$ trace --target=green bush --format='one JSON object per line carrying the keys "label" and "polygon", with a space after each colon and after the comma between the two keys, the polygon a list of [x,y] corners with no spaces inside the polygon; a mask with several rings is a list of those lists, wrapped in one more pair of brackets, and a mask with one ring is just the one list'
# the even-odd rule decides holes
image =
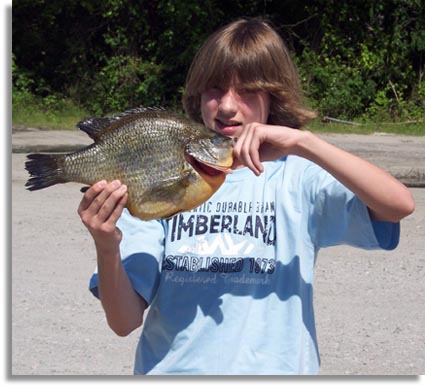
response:
{"label": "green bush", "polygon": [[320,115],[336,117],[343,119],[350,119],[358,116],[362,114],[365,106],[371,103],[376,92],[376,84],[370,79],[365,79],[359,69],[350,67],[343,63],[338,63],[336,60],[328,59],[322,61],[313,53],[305,49],[299,63],[303,80],[306,85],[306,92],[312,104],[318,111]]}
{"label": "green bush", "polygon": [[148,106],[159,105],[163,103],[163,82],[161,82],[162,70],[161,66],[154,63],[144,62],[141,58],[124,56],[118,56],[108,59],[106,65],[101,68],[94,78],[90,85],[86,90],[90,90],[85,96],[85,103],[88,108],[96,114],[103,114],[106,112],[115,112],[124,110],[130,106],[144,105]]}
{"label": "green bush", "polygon": [[118,0],[49,0],[15,0],[12,11],[12,41],[13,120],[26,109],[38,109],[46,116],[55,116],[75,107],[80,112],[89,111],[91,115],[103,115],[141,105],[160,105],[180,110],[185,77],[193,57],[202,42],[217,27],[242,16],[265,16],[276,26],[294,54],[310,104],[321,114],[343,119],[399,121],[423,119],[425,94],[422,78],[425,71],[425,15],[422,0],[365,0],[354,2],[350,0],[308,0],[300,2],[289,0],[251,0],[230,2],[222,0],[161,0],[129,2]]}

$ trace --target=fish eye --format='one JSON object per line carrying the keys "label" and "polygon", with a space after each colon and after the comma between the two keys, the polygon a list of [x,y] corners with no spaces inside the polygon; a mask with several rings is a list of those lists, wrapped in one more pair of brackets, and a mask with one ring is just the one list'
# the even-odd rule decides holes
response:
{"label": "fish eye", "polygon": [[222,142],[220,138],[216,136],[215,136],[211,138],[211,141],[213,145],[218,145],[222,143],[220,142]]}

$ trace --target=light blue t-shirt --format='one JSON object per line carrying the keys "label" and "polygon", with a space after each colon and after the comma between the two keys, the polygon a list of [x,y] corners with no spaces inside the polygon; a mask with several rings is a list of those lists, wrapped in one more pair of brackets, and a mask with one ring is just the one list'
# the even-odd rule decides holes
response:
{"label": "light blue t-shirt", "polygon": [[[194,210],[177,215],[167,220],[144,222],[123,212],[118,224],[123,233],[120,253],[134,289],[151,305],[136,352],[134,374],[197,374],[201,375],[232,374],[239,375],[318,374],[320,361],[317,343],[313,307],[313,277],[315,261],[319,248],[342,244],[368,249],[380,248],[395,249],[399,239],[399,223],[371,222],[366,206],[328,173],[316,165],[300,157],[291,156],[272,162],[264,163],[265,171],[258,178],[247,168],[237,170],[226,178],[225,182],[211,199]],[[97,296],[97,274],[91,278],[90,288]]]}

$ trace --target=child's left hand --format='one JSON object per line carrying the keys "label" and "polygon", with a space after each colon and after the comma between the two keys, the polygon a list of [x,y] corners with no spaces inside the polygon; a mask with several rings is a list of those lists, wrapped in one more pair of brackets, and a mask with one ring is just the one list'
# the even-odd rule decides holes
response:
{"label": "child's left hand", "polygon": [[258,177],[264,170],[263,166],[261,162],[275,160],[283,156],[296,153],[297,146],[304,135],[304,131],[283,126],[277,126],[253,122],[246,125],[243,130],[241,135],[237,139],[234,149],[235,161],[233,167],[235,168],[241,164],[250,168]]}
{"label": "child's left hand", "polygon": [[234,154],[236,158],[234,168],[241,164],[247,166],[258,176],[265,170],[260,162],[275,160],[286,155],[297,155],[312,161],[327,171],[350,190],[366,205],[373,220],[397,222],[414,211],[414,203],[411,192],[400,182],[388,173],[367,161],[342,149],[330,144],[308,131],[293,129],[288,127],[251,123],[245,126],[234,147]]}

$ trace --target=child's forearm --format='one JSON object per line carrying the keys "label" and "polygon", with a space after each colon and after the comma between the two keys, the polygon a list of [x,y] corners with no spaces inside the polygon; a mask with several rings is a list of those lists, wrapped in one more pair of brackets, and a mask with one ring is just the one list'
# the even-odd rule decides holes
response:
{"label": "child's forearm", "polygon": [[144,312],[147,307],[146,301],[139,295],[134,290],[122,264],[118,247],[113,250],[105,250],[97,246],[98,274],[98,280],[99,296],[107,318],[108,324],[115,333],[121,336],[126,336],[142,324]]}
{"label": "child's forearm", "polygon": [[128,198],[126,187],[117,180],[109,183],[102,181],[92,185],[84,194],[78,209],[79,214],[83,223],[87,228],[92,236],[96,247],[98,267],[98,285],[100,298],[110,327],[119,335],[127,335],[142,324],[144,312],[147,306],[145,300],[135,292],[122,265],[119,248],[122,237],[121,231],[116,226],[117,220],[121,215]]}
{"label": "child's forearm", "polygon": [[310,132],[305,132],[305,136],[298,144],[296,153],[301,156],[314,162],[326,170],[359,197],[362,202],[367,205],[373,219],[380,221],[384,221],[397,222],[413,212],[414,208],[414,203],[411,192],[401,183],[389,174],[371,163],[326,142]]}

